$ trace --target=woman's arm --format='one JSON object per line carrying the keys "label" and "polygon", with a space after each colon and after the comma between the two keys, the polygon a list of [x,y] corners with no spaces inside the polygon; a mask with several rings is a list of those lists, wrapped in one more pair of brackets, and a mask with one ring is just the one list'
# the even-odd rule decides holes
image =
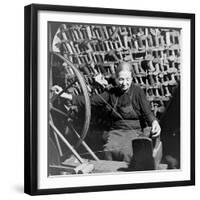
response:
{"label": "woman's arm", "polygon": [[[106,104],[108,102],[109,98],[109,93],[110,92],[106,91],[101,94],[97,94],[90,97],[91,105],[94,106],[102,106]],[[84,106],[85,104],[85,100],[84,96],[80,95],[73,95],[65,92],[60,95],[63,99],[64,99],[72,101],[72,104],[75,105],[80,106]],[[55,94],[60,94],[58,93],[62,92],[62,88],[59,86],[56,85],[52,87],[52,91],[53,90]]]}
{"label": "woman's arm", "polygon": [[150,105],[143,90],[140,87],[139,90],[139,100],[140,108],[144,117],[145,117],[145,119],[150,126],[155,119],[156,121],[156,118],[152,112],[150,108]]}
{"label": "woman's arm", "polygon": [[141,109],[143,114],[149,125],[151,125],[152,129],[151,131],[152,133],[152,137],[158,137],[160,135],[161,129],[157,119],[156,118],[152,112],[150,108],[150,106],[145,94],[144,95],[144,91],[141,89],[140,88],[139,97],[140,99],[139,100]]}
{"label": "woman's arm", "polygon": [[[90,98],[91,104],[93,106],[102,106],[106,104],[108,102],[109,98],[109,92],[106,91],[101,94],[92,95]],[[79,106],[83,106],[85,103],[85,101],[84,96],[80,95],[72,95],[72,104]]]}

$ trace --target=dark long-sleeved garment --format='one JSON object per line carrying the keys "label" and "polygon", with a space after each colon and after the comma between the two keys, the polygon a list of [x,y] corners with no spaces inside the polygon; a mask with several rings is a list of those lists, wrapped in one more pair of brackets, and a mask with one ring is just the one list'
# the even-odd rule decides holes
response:
{"label": "dark long-sleeved garment", "polygon": [[[117,87],[111,89],[99,95],[95,95],[91,97],[91,102],[92,106],[106,106],[110,107],[111,118],[112,122],[112,126],[107,134],[105,138],[106,142],[104,146],[105,158],[109,160],[114,160],[125,161],[130,163],[133,155],[134,150],[132,148],[132,140],[135,138],[142,136],[142,137],[147,136],[144,130],[141,126],[141,119],[145,119],[147,123],[151,126],[152,122],[156,119],[151,110],[149,104],[143,91],[139,86],[132,84],[128,91],[123,92]],[[79,106],[83,106],[85,103],[83,96],[72,96],[72,103]]]}
{"label": "dark long-sleeved garment", "polygon": [[[112,88],[108,91],[106,91],[99,95],[93,95],[91,98],[91,105],[94,106],[105,106],[110,105],[111,113],[111,118],[113,121],[124,120],[134,120],[145,119],[149,126],[153,123],[151,122],[156,119],[152,112],[151,111],[149,104],[143,91],[140,87],[134,84],[132,84],[128,91],[124,93],[117,87]],[[73,96],[72,99],[72,103],[79,106],[83,106],[85,104],[84,97],[82,96]],[[132,105],[133,110],[131,112],[129,109],[128,105]]]}

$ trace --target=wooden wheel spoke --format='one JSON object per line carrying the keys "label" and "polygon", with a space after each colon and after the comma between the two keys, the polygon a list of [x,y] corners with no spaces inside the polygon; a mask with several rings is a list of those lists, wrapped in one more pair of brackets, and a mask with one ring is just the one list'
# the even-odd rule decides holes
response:
{"label": "wooden wheel spoke", "polygon": [[70,129],[71,129],[74,134],[75,132],[75,134],[79,139],[80,137],[80,135],[79,134],[74,127],[70,121],[68,121],[67,124],[69,128]]}
{"label": "wooden wheel spoke", "polygon": [[[59,53],[57,52],[51,52],[58,57],[65,63],[70,67],[73,72],[75,79],[68,85],[58,94],[51,98],[50,105],[50,109],[51,109],[62,115],[62,116],[67,118],[66,122],[67,124],[71,129],[78,137],[79,140],[78,141],[75,146],[78,148],[78,146],[84,142],[84,138],[86,137],[89,126],[91,114],[91,110],[90,99],[88,93],[86,84],[84,79],[82,75],[79,70],[74,64]],[[79,95],[80,92],[83,97],[84,97],[85,103],[84,123],[84,124],[81,131],[80,130],[80,134],[75,130],[71,123],[69,119],[72,118],[70,115],[57,108],[53,107],[53,102],[61,95],[72,87],[74,85],[75,85],[74,89],[73,87],[75,93],[78,93],[75,95]],[[76,85],[75,84],[78,82],[78,85]]]}
{"label": "wooden wheel spoke", "polygon": [[94,159],[94,160],[98,161],[99,159],[95,154],[90,148],[84,141],[76,130],[73,126],[71,122],[69,121],[67,122],[69,129],[71,129],[72,130],[74,134],[78,137],[79,141],[80,142],[76,144],[75,148],[77,148],[79,144],[79,143],[83,145],[90,154]]}
{"label": "wooden wheel spoke", "polygon": [[55,106],[50,106],[50,109],[60,114],[68,119],[69,117],[70,119],[70,115],[57,108],[53,107]]}
{"label": "wooden wheel spoke", "polygon": [[52,106],[51,108],[53,108],[51,109],[57,112],[67,118],[67,120],[65,122],[67,126],[77,137],[77,138],[81,140],[80,142],[82,142],[82,140],[79,134],[76,130],[73,125],[69,119],[70,118],[69,115],[68,115],[62,111]]}
{"label": "wooden wheel spoke", "polygon": [[67,86],[63,91],[65,92],[66,91],[74,85],[78,80],[76,77],[75,80],[74,80],[68,85]]}

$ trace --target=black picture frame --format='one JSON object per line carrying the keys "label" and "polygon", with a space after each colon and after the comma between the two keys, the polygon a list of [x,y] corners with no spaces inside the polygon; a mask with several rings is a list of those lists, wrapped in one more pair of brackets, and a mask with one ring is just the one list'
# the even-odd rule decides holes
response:
{"label": "black picture frame", "polygon": [[[25,86],[24,90],[25,92],[25,102],[24,107],[25,111],[24,128],[25,147],[24,183],[24,189],[25,193],[32,195],[57,194],[64,193],[89,192],[94,191],[100,191],[121,190],[128,189],[151,188],[181,186],[194,185],[195,183],[195,14],[185,13],[151,11],[137,10],[128,10],[104,8],[86,7],[65,6],[57,5],[52,5],[32,4],[24,7],[24,32],[25,40],[24,52],[25,56],[24,60],[25,66],[25,80],[24,78]],[[189,65],[191,74],[190,79],[190,114],[190,135],[191,139],[190,152],[190,180],[170,181],[142,183],[127,184],[107,185],[76,187],[67,188],[39,189],[38,186],[38,89],[40,86],[38,82],[38,13],[41,11],[57,12],[88,13],[92,13],[102,15],[111,15],[113,14],[123,16],[134,16],[141,17],[164,18],[168,19],[172,18],[179,19],[186,19],[190,21],[190,67]]]}

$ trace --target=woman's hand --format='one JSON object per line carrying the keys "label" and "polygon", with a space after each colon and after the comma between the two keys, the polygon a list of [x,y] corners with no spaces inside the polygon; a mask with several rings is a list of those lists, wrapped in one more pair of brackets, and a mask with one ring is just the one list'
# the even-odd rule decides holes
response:
{"label": "woman's hand", "polygon": [[159,124],[157,120],[154,120],[152,123],[152,128],[151,133],[152,131],[152,137],[158,137],[160,135],[161,129]]}
{"label": "woman's hand", "polygon": [[[56,85],[55,85],[50,89],[53,91],[54,95],[56,95],[60,94],[63,90],[60,86]],[[72,100],[72,95],[67,93],[63,92],[60,96],[66,99],[71,100]]]}

